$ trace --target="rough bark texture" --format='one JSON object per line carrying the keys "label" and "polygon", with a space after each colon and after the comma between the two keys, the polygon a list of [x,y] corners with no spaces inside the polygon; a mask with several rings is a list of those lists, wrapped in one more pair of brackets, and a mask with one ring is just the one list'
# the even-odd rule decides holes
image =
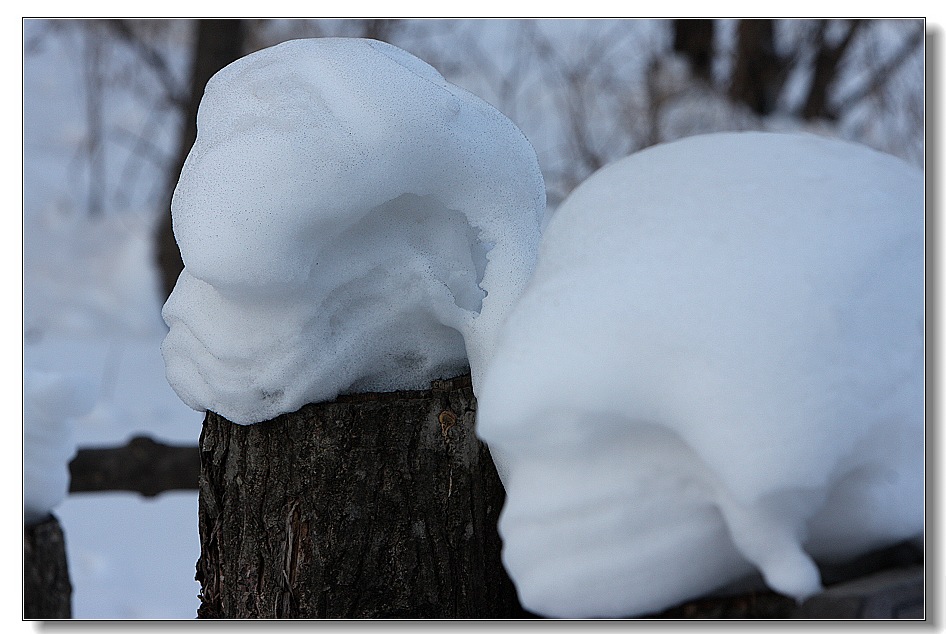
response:
{"label": "rough bark texture", "polygon": [[200,618],[501,618],[525,616],[500,561],[501,543],[495,527],[505,494],[487,449],[473,431],[475,404],[469,377],[436,382],[431,390],[343,397],[334,402],[311,405],[261,424],[240,427],[209,411],[200,439],[201,463],[199,518],[201,552],[196,579],[202,584]]}
{"label": "rough bark texture", "polygon": [[68,569],[63,531],[57,519],[51,514],[48,519],[42,522],[24,527],[24,566],[23,611],[24,618],[30,620],[69,619],[72,615],[71,605],[72,589]]}

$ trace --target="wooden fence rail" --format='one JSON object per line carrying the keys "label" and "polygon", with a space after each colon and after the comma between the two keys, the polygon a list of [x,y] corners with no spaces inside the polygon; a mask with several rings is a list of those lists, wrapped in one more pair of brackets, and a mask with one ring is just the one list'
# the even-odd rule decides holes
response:
{"label": "wooden fence rail", "polygon": [[[796,618],[885,619],[894,618],[923,619],[925,615],[924,550],[922,540],[911,540],[868,554],[842,565],[820,567],[826,591],[800,605],[790,599],[760,588],[744,592],[689,601],[648,618],[694,619]],[[200,453],[198,447],[166,444],[138,435],[123,446],[82,448],[69,465],[71,477],[70,493],[125,491],[152,497],[166,491],[197,490],[200,471]],[[68,577],[64,576],[66,585],[54,592],[47,573],[37,588],[30,587],[28,574],[25,583],[34,601],[68,600]],[[35,608],[27,601],[25,619],[69,618],[69,612],[44,603]],[[36,529],[31,527],[25,534],[24,548],[27,555],[33,555]],[[56,555],[61,549],[61,539],[59,548],[45,548]]]}
{"label": "wooden fence rail", "polygon": [[123,447],[80,448],[69,466],[71,479],[69,493],[112,491],[122,491],[135,492],[147,497],[152,497],[166,491],[179,490],[197,490],[200,470],[200,458],[197,446],[180,446],[164,444],[147,437],[139,436],[133,438]]}

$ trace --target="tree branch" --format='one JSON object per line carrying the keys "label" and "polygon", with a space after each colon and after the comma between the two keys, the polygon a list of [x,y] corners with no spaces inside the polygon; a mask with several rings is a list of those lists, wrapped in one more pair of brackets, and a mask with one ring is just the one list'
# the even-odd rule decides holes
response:
{"label": "tree branch", "polygon": [[864,22],[860,20],[851,20],[846,34],[839,43],[833,46],[828,44],[825,37],[825,29],[821,29],[819,47],[816,54],[814,71],[808,95],[801,114],[804,119],[810,120],[822,117],[830,119],[836,118],[836,110],[828,108],[828,93],[836,78],[840,67],[840,63]]}
{"label": "tree branch", "polygon": [[925,27],[921,24],[904,42],[898,51],[891,56],[887,61],[876,69],[870,78],[865,81],[863,85],[851,92],[833,107],[834,112],[842,112],[855,106],[860,102],[879,91],[914,52],[916,48],[922,44],[925,31]]}
{"label": "tree branch", "polygon": [[186,105],[186,100],[183,88],[179,86],[164,57],[159,51],[152,47],[137,34],[126,19],[115,19],[105,21],[114,33],[134,50],[147,67],[151,68],[164,89],[166,99],[174,106],[183,110]]}

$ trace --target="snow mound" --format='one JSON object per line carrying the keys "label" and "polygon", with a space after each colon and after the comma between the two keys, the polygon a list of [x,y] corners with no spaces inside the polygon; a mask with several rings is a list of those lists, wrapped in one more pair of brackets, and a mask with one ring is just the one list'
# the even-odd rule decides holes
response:
{"label": "snow mound", "polygon": [[345,392],[414,389],[471,367],[475,380],[491,354],[496,329],[532,271],[545,201],[544,186],[534,150],[512,122],[482,100],[449,83],[428,64],[387,43],[362,39],[328,38],[289,41],[247,56],[222,69],[209,83],[199,108],[197,140],[186,162],[172,201],[174,229],[186,266],[162,313],[170,331],[162,347],[169,383],[193,409],[215,411],[240,424],[256,423]]}
{"label": "snow mound", "polygon": [[76,449],[73,437],[73,418],[90,411],[94,403],[94,391],[86,381],[64,374],[25,369],[23,377],[24,399],[24,440],[23,444],[24,492],[24,522],[30,525],[44,520],[54,508],[62,502],[68,493],[69,483],[68,464],[75,455]]}
{"label": "snow mound", "polygon": [[500,522],[506,564],[528,610],[559,617],[631,616],[659,610],[720,587],[758,569],[772,589],[802,599],[821,588],[814,559],[843,559],[923,532],[924,207],[922,174],[896,159],[853,144],[802,135],[736,133],[700,136],[648,149],[604,168],[581,185],[556,211],[543,238],[535,273],[501,331],[497,351],[478,390],[478,432],[506,468],[507,499]]}

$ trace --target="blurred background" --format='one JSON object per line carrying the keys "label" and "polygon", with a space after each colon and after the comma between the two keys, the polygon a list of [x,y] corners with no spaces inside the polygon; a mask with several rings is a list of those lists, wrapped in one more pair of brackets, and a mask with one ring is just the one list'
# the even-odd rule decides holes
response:
{"label": "blurred background", "polygon": [[[97,386],[94,410],[74,421],[78,447],[118,447],[137,434],[180,445],[196,446],[202,416],[183,405],[165,382],[159,348],[165,329],[159,311],[182,267],[170,226],[170,197],[196,132],[195,114],[206,81],[225,64],[256,50],[298,37],[368,37],[388,41],[427,61],[451,81],[486,99],[518,125],[535,147],[546,181],[550,214],[569,192],[599,167],[647,146],[701,133],[731,130],[804,130],[866,144],[923,168],[925,147],[925,21],[917,19],[754,20],[428,20],[424,19],[212,20],[25,20],[23,24],[24,360],[26,367],[83,376]],[[171,491],[151,498],[115,491],[73,494],[55,511],[65,530],[76,618],[193,618],[198,604],[194,565],[198,555],[196,491]]]}

